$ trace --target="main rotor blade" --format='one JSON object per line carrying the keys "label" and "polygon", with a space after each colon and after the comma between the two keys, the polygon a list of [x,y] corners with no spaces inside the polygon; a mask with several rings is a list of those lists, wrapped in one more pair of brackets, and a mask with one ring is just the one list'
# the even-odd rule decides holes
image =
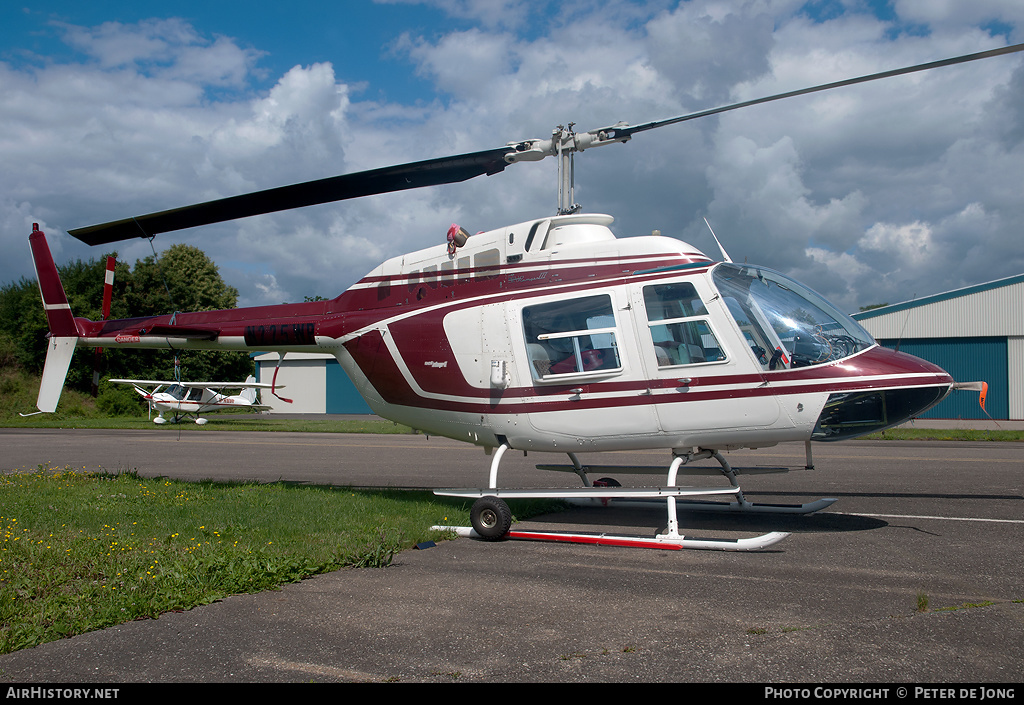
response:
{"label": "main rotor blade", "polygon": [[701,111],[677,117],[631,126],[613,128],[617,139],[659,127],[722,113],[738,109],[807,94],[918,72],[1024,51],[1024,44],[1017,44],[996,49],[868,75],[815,86]]}
{"label": "main rotor blade", "polygon": [[236,196],[72,230],[68,233],[91,246],[135,238],[149,238],[156,234],[295,208],[385,193],[463,181],[477,176],[498,173],[508,165],[504,157],[512,148],[501,148],[405,164],[332,177]]}

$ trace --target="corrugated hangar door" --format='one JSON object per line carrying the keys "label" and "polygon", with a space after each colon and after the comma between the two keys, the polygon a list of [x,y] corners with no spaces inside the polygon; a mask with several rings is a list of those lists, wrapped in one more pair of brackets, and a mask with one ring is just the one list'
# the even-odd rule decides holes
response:
{"label": "corrugated hangar door", "polygon": [[[1008,354],[1007,339],[1003,337],[967,337],[963,338],[934,338],[906,339],[899,343],[899,351],[919,357],[942,367],[958,382],[985,381],[989,386],[986,402],[987,415],[980,407],[977,392],[955,391],[934,408],[923,414],[920,418],[962,419],[1009,418],[1008,375]],[[897,340],[878,340],[880,344],[891,349],[896,349]]]}
{"label": "corrugated hangar door", "polygon": [[333,414],[372,414],[371,410],[339,363],[336,359],[328,359],[326,363],[326,413]]}

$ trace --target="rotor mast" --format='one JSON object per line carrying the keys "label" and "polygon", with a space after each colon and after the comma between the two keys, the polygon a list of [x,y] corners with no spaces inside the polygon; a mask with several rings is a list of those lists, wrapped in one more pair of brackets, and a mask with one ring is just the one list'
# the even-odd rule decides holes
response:
{"label": "rotor mast", "polygon": [[570,123],[566,126],[560,125],[555,128],[550,139],[530,139],[506,144],[510,151],[503,157],[507,163],[512,164],[524,161],[539,161],[550,156],[558,157],[558,215],[572,214],[578,212],[582,207],[574,201],[574,155],[587,149],[631,140],[631,135],[621,135],[621,130],[628,127],[628,123],[620,122],[613,126],[595,129],[584,133],[578,133],[573,130],[575,123]]}

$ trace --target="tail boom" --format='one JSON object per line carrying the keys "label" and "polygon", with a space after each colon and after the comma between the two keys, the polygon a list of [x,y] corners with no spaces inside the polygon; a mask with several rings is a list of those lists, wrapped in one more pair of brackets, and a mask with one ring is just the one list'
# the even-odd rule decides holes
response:
{"label": "tail boom", "polygon": [[345,315],[339,310],[325,322],[326,308],[333,302],[320,301],[215,311],[205,311],[125,319],[95,321],[74,317],[44,233],[35,224],[29,240],[49,329],[48,349],[37,405],[40,411],[53,412],[61,394],[75,348],[79,346],[95,348],[135,348],[181,350],[213,350],[285,352],[317,352],[334,349],[330,343],[345,334]]}

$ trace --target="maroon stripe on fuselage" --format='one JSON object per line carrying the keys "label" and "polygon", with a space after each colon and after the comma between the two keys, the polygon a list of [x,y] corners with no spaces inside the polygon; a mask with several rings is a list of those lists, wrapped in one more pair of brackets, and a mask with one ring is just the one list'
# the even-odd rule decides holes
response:
{"label": "maroon stripe on fuselage", "polygon": [[[632,262],[643,260],[650,269],[696,262],[691,256],[675,253],[653,253],[649,255],[608,258],[600,261],[576,260],[582,266],[562,267],[547,262],[504,265],[492,269],[486,267],[463,270],[467,278],[440,276],[429,282],[410,283],[408,275],[367,277],[339,296],[331,300],[102,321],[79,320],[85,337],[111,339],[121,335],[145,335],[154,328],[176,325],[188,328],[206,328],[222,337],[245,337],[247,346],[257,349],[311,345],[308,326],[313,325],[312,335],[336,338],[403,313],[429,308],[455,300],[495,297],[491,302],[511,298],[518,293],[543,286],[592,285],[620,281],[634,272]],[[536,268],[527,276],[517,276],[516,272],[529,267]],[[534,273],[545,276],[541,279],[532,278]],[[377,286],[364,287],[367,282]]]}
{"label": "maroon stripe on fuselage", "polygon": [[493,271],[488,268],[473,268],[442,273],[436,272],[429,278],[411,278],[408,274],[365,277],[337,300],[338,307],[330,310],[357,311],[379,311],[387,314],[382,319],[399,312],[432,307],[456,299],[475,299],[500,295],[510,296],[517,293],[548,286],[563,286],[578,283],[590,285],[620,281],[634,273],[636,260],[644,260],[647,268],[652,269],[704,262],[709,266],[715,263],[705,259],[696,260],[689,256],[676,253],[655,253],[640,257],[618,257],[596,260],[572,260],[577,266],[564,267],[565,261],[504,265]]}

